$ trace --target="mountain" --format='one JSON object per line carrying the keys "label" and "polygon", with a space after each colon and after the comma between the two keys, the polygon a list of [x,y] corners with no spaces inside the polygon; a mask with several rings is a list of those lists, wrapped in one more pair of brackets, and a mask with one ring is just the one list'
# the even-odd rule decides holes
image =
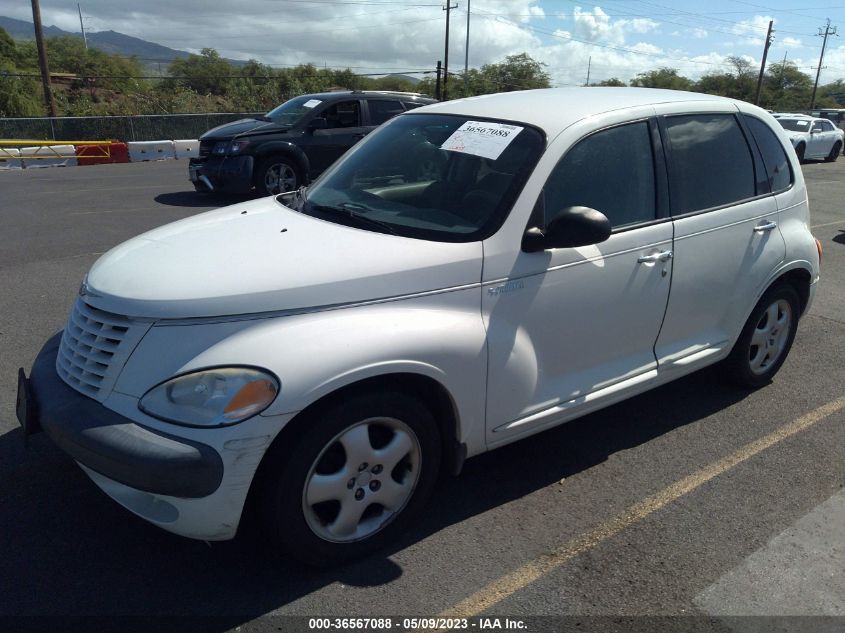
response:
{"label": "mountain", "polygon": [[[135,56],[146,66],[155,66],[160,63],[168,63],[178,58],[186,58],[191,53],[175,49],[113,31],[86,33],[89,46],[110,54],[116,54],[124,56]],[[34,39],[34,26],[31,22],[0,16],[0,27],[6,30],[13,39],[23,39],[30,40]],[[81,38],[81,33],[69,32],[54,26],[43,26],[44,37],[61,36],[69,36]],[[243,61],[227,60],[232,63],[243,64]]]}

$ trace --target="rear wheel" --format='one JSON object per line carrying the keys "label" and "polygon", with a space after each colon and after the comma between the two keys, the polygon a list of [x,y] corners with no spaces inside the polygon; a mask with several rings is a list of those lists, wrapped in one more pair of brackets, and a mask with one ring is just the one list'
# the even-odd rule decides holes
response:
{"label": "rear wheel", "polygon": [[386,393],[355,396],[309,418],[304,432],[283,458],[266,472],[264,503],[265,519],[271,538],[290,556],[309,565],[327,566],[366,555],[384,546],[407,529],[430,495],[440,467],[440,439],[436,423],[427,408],[414,398],[400,394]]}
{"label": "rear wheel", "polygon": [[273,195],[297,189],[303,183],[299,168],[291,159],[281,156],[272,156],[259,162],[255,171],[254,184],[257,192],[261,195]]}
{"label": "rear wheel", "polygon": [[743,386],[755,388],[768,384],[786,359],[795,337],[799,317],[800,305],[798,295],[792,286],[784,283],[774,286],[767,291],[755,307],[744,327],[731,353],[726,362],[736,382]]}
{"label": "rear wheel", "polygon": [[839,155],[842,146],[840,142],[836,142],[828,155],[825,160],[827,162],[835,162]]}

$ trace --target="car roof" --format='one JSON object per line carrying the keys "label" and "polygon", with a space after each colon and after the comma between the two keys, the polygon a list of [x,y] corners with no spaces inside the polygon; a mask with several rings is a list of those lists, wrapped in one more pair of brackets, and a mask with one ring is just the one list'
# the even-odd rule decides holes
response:
{"label": "car roof", "polygon": [[342,91],[333,91],[318,93],[305,94],[300,96],[318,99],[322,101],[336,100],[353,96],[362,97],[393,97],[408,101],[417,101],[427,103],[436,103],[435,99],[426,96],[420,93],[401,92],[393,91],[370,91],[344,90]]}
{"label": "car roof", "polygon": [[548,135],[553,136],[578,120],[605,112],[633,107],[671,103],[699,102],[736,103],[735,100],[710,95],[680,91],[645,88],[607,87],[577,87],[530,90],[501,93],[472,97],[439,103],[416,109],[406,115],[433,113],[451,114],[523,122],[543,129]]}

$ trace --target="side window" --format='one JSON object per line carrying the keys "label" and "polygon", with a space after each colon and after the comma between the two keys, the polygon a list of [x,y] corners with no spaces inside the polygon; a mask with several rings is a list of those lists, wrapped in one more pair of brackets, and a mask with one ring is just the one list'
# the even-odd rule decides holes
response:
{"label": "side window", "polygon": [[572,206],[585,206],[598,210],[607,216],[614,228],[656,219],[655,177],[654,162],[649,130],[647,122],[639,122],[603,130],[584,139],[571,148],[554,169],[544,187],[544,205],[546,218],[563,209]]}
{"label": "side window", "polygon": [[824,121],[822,122],[823,126],[823,131],[828,132],[834,131],[834,127],[833,124],[829,121]]}
{"label": "side window", "polygon": [[323,116],[327,121],[327,125],[328,129],[355,127],[361,127],[360,105],[357,100],[339,102],[329,107],[323,112]]}
{"label": "side window", "polygon": [[821,121],[815,121],[812,126],[812,130],[811,131],[815,132],[819,132],[825,130]]}
{"label": "side window", "polygon": [[729,204],[753,197],[755,193],[755,177],[754,164],[750,149],[735,117],[731,114],[698,114],[666,117],[665,126],[671,151],[669,160],[670,190],[673,212],[677,215]]}
{"label": "side window", "polygon": [[781,143],[769,126],[759,119],[745,114],[745,121],[760,151],[768,174],[771,191],[777,192],[789,187],[792,182],[792,174],[787,156]]}
{"label": "side window", "polygon": [[406,110],[411,110],[422,106],[427,104],[425,104],[420,102],[408,101],[403,102],[403,103]]}
{"label": "side window", "polygon": [[371,125],[379,125],[404,111],[401,102],[390,100],[369,100],[368,103]]}

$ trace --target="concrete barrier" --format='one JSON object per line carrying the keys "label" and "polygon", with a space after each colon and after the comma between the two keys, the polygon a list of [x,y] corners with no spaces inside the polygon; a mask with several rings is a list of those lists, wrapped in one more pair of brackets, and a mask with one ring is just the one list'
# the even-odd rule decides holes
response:
{"label": "concrete barrier", "polygon": [[174,140],[175,155],[177,159],[197,157],[199,150],[199,140]]}
{"label": "concrete barrier", "polygon": [[51,145],[49,146],[27,147],[21,148],[20,153],[22,162],[27,168],[36,167],[69,166],[76,166],[77,162],[74,145]]}
{"label": "concrete barrier", "polygon": [[21,169],[23,166],[19,157],[20,155],[20,150],[16,148],[4,147],[0,147],[0,169]]}
{"label": "concrete barrier", "polygon": [[131,162],[152,161],[157,160],[171,159],[176,157],[175,153],[174,142],[168,140],[164,141],[128,142],[128,149],[130,163]]}
{"label": "concrete barrier", "polygon": [[77,159],[79,165],[89,165],[115,163],[125,163],[129,162],[128,148],[126,143],[116,142],[105,142],[101,144],[91,145],[76,145],[76,151]]}

